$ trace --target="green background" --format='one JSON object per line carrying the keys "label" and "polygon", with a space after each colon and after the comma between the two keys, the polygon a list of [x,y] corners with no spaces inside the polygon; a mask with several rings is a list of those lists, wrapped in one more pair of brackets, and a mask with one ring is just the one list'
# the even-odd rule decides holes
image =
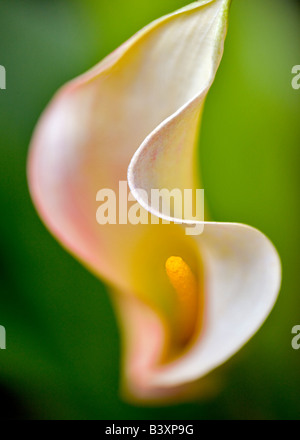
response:
{"label": "green background", "polygon": [[7,328],[7,350],[0,350],[0,418],[57,419],[266,419],[300,418],[300,352],[291,348],[291,328],[300,323],[299,217],[299,200],[300,92],[291,88],[292,66],[300,63],[300,3],[295,0],[233,0],[223,61],[207,100],[201,134],[201,164],[206,198],[213,220],[246,223],[256,227],[269,236],[277,248],[282,259],[283,279],[281,294],[271,315],[257,335],[224,367],[218,369],[217,374],[222,385],[220,391],[209,399],[191,403],[159,407],[129,405],[119,398],[120,342],[115,318],[105,287],[60,247],[40,222],[29,197],[26,179],[26,158],[32,131],[40,114],[59,86],[91,67],[148,22],[187,4],[182,0],[74,0],[70,1],[0,0],[0,64],[5,66],[7,73],[7,90],[0,92],[0,226],[1,230],[0,269],[0,324]]}

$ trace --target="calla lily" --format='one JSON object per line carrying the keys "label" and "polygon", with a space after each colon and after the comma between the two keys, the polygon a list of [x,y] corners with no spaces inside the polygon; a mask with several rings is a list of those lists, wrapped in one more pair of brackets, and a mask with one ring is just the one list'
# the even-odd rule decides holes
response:
{"label": "calla lily", "polygon": [[[273,306],[279,290],[281,277],[280,260],[274,247],[262,233],[249,226],[232,223],[203,222],[199,219],[188,218],[169,224],[97,224],[95,217],[97,207],[96,194],[100,188],[110,188],[117,193],[120,181],[128,180],[131,193],[142,211],[164,219],[164,213],[155,211],[145,196],[154,188],[199,188],[200,180],[196,166],[198,128],[206,95],[212,83],[221,59],[227,27],[229,0],[202,0],[164,17],[147,26],[91,70],[63,87],[54,98],[40,120],[32,139],[28,171],[31,194],[42,219],[62,245],[94,273],[106,281],[109,286],[123,336],[123,385],[128,394],[139,399],[172,398],[194,388],[195,382],[226,361],[248,341],[263,323]],[[185,235],[185,227],[192,224],[205,226],[201,235]]]}

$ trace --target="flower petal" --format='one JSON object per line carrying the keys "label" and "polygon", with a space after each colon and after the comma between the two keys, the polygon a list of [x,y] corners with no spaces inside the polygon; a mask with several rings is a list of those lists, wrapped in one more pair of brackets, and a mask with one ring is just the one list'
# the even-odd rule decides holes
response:
{"label": "flower petal", "polygon": [[[108,188],[118,193],[120,181],[126,180],[128,166],[129,185],[137,201],[150,213],[152,208],[137,190],[143,188],[148,192],[153,188],[197,188],[199,180],[194,165],[197,129],[206,95],[215,75],[222,54],[230,0],[209,0],[196,2],[149,25],[93,69],[67,85],[57,94],[39,122],[32,141],[29,163],[29,177],[30,189],[37,208],[48,227],[64,246],[94,272],[107,280],[119,294],[113,295],[120,320],[124,323],[126,375],[131,391],[142,398],[151,398],[177,394],[181,385],[204,375],[231,356],[259,327],[269,312],[275,300],[280,282],[280,263],[276,252],[268,240],[259,232],[243,225],[206,223],[203,234],[192,238],[184,235],[184,229],[178,225],[153,225],[107,224],[100,227],[95,220],[96,204],[95,198],[99,189]],[[203,330],[178,360],[161,365],[161,358],[172,337],[171,317],[163,314],[165,310],[173,310],[169,303],[171,292],[164,270],[164,262],[170,255],[185,254],[189,264],[197,268],[198,260],[203,262],[206,299],[203,314]]]}
{"label": "flower petal", "polygon": [[222,18],[228,5],[228,0],[211,0],[197,2],[154,22],[136,35],[92,70],[66,85],[54,98],[42,117],[33,136],[29,160],[29,181],[31,193],[40,214],[50,229],[62,244],[93,271],[124,288],[130,288],[127,259],[115,258],[121,248],[126,256],[132,245],[131,238],[143,233],[145,228],[127,225],[104,225],[101,229],[95,220],[95,199],[98,189],[109,188],[118,192],[119,181],[127,179],[127,168],[135,152],[147,136],[163,121],[175,112],[197,93],[200,81],[206,88],[213,73],[204,60],[207,55],[219,59],[222,50],[223,34],[216,43],[215,35],[222,23],[227,21]]}
{"label": "flower petal", "polygon": [[[174,111],[157,126],[147,137],[134,154],[128,170],[128,183],[133,193],[142,205],[147,207],[151,189],[156,188],[178,189],[199,188],[199,170],[195,158],[196,152],[199,122],[202,112],[205,99],[214,78],[222,56],[225,36],[227,29],[227,19],[230,0],[214,0],[206,2],[200,2],[202,7],[199,12],[199,17],[195,14],[192,24],[185,23],[185,38],[180,37],[180,41],[174,40],[176,47],[171,53],[181,61],[176,66],[176,71],[170,71],[170,79],[175,77],[173,89],[168,91],[172,97],[178,95],[179,89],[181,99],[177,100]],[[149,197],[144,200],[136,193],[136,189],[145,189]],[[161,65],[165,72],[169,71],[168,64],[162,58]]]}
{"label": "flower petal", "polygon": [[186,353],[174,361],[162,366],[158,364],[164,347],[162,337],[164,330],[162,323],[155,314],[136,299],[125,301],[120,296],[116,296],[115,300],[121,318],[124,322],[123,327],[126,338],[126,375],[129,393],[144,399],[148,398],[156,399],[162,396],[170,396],[178,386],[198,379],[226,361],[248,341],[262,324],[270,312],[276,300],[281,280],[281,267],[279,258],[275,249],[269,240],[261,233],[255,229],[245,225],[224,223],[206,223],[203,233],[196,238],[203,258],[205,287],[206,292],[203,330]]}

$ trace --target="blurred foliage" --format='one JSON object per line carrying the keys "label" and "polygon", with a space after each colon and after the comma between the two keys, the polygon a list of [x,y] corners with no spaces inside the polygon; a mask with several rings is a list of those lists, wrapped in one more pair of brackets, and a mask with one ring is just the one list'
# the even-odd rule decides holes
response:
{"label": "blurred foliage", "polygon": [[0,63],[7,69],[7,90],[0,93],[0,190],[1,208],[0,323],[7,329],[7,350],[0,350],[0,409],[2,418],[75,419],[178,419],[300,418],[300,353],[291,349],[291,328],[300,322],[299,267],[299,198],[300,92],[291,88],[291,67],[300,63],[299,2],[289,0],[239,0],[233,1],[224,57],[215,82],[208,97],[201,130],[201,169],[207,199],[213,220],[242,222],[255,226],[271,238],[281,255],[283,267],[283,281],[282,290],[274,310],[262,329],[231,362],[229,368],[219,368],[223,383],[220,393],[209,400],[158,408],[128,405],[118,397],[120,346],[115,317],[104,285],[92,276],[58,245],[39,220],[29,197],[26,179],[26,157],[32,131],[40,114],[58,87],[89,68],[147,23],[186,4],[184,0],[84,0],[26,0],[0,0]]}

